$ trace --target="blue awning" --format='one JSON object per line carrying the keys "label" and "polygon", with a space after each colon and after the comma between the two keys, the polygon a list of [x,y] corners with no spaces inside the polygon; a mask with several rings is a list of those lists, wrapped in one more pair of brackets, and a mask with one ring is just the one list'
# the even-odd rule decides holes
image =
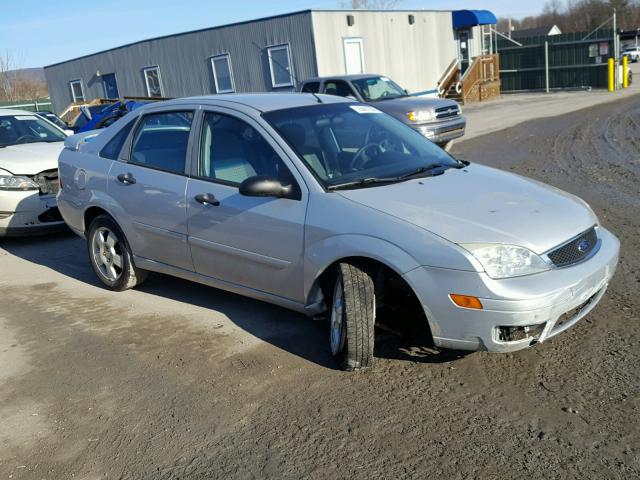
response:
{"label": "blue awning", "polygon": [[493,13],[487,10],[458,10],[452,12],[453,24],[453,29],[467,28],[472,26],[497,24],[497,19]]}

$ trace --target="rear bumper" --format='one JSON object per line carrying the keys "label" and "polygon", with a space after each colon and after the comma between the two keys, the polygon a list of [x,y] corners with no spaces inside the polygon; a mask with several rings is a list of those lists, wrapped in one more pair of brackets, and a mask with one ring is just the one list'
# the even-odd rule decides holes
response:
{"label": "rear bumper", "polygon": [[458,116],[453,119],[439,122],[419,125],[412,125],[413,128],[433,142],[439,144],[445,143],[463,136],[466,128],[466,119],[462,116]]}
{"label": "rear bumper", "polygon": [[[485,350],[493,352],[507,352],[519,350],[544,341],[565,331],[586,316],[602,298],[617,266],[619,251],[619,240],[609,232],[600,228],[601,246],[599,252],[585,262],[568,267],[554,269],[534,275],[494,281],[484,273],[468,272],[422,267],[405,274],[406,280],[416,291],[425,311],[437,346],[462,350]],[[484,309],[479,310],[457,307],[449,297],[451,293],[475,296],[481,300]],[[513,339],[504,332],[520,332]]]}
{"label": "rear bumper", "polygon": [[21,236],[41,234],[65,229],[65,224],[58,210],[55,195],[40,195],[35,191],[19,192],[12,192],[2,191],[0,195],[0,236]]}

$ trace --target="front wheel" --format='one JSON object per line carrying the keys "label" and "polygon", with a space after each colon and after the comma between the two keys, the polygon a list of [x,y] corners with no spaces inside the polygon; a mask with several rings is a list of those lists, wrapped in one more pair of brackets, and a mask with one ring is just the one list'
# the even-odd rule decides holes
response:
{"label": "front wheel", "polygon": [[110,290],[121,291],[131,288],[141,283],[146,279],[148,272],[137,268],[133,263],[131,251],[122,232],[114,220],[109,215],[100,215],[91,222],[88,235],[88,251],[91,264],[100,281]]}
{"label": "front wheel", "polygon": [[366,271],[351,263],[339,263],[333,293],[330,324],[330,346],[332,355],[336,358],[342,369],[352,371],[366,368],[373,364],[375,317],[375,294],[374,283],[370,275]]}

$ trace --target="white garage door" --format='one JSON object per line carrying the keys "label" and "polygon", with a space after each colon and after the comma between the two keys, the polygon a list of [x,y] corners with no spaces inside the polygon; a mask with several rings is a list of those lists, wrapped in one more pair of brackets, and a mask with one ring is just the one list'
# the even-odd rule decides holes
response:
{"label": "white garage door", "polygon": [[363,40],[360,38],[344,38],[344,46],[345,66],[346,74],[360,74],[365,72],[363,48]]}

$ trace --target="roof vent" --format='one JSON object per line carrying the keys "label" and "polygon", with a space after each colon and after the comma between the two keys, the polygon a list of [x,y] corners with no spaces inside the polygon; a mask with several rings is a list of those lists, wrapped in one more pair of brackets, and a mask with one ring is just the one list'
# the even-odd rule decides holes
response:
{"label": "roof vent", "polygon": [[411,14],[409,15],[408,16],[408,22],[411,26],[412,25],[415,23],[415,16]]}
{"label": "roof vent", "polygon": [[347,15],[347,25],[349,26],[353,26],[355,22],[354,16],[352,15]]}

